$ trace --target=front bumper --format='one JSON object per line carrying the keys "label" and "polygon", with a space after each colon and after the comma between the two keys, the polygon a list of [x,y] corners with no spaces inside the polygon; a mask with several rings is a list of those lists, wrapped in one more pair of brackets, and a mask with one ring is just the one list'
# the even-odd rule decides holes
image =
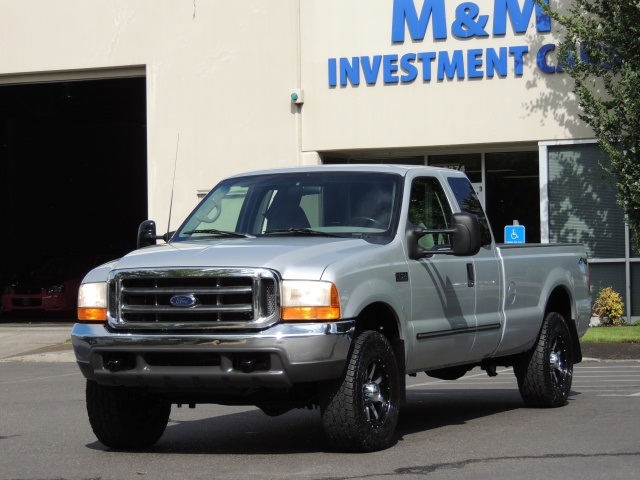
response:
{"label": "front bumper", "polygon": [[290,387],[299,383],[314,382],[338,378],[344,372],[355,327],[355,320],[345,320],[329,323],[278,324],[261,332],[237,334],[205,333],[174,334],[113,332],[101,324],[75,324],[72,333],[72,341],[77,361],[84,376],[101,384],[145,387],[167,391],[248,388],[277,388]]}

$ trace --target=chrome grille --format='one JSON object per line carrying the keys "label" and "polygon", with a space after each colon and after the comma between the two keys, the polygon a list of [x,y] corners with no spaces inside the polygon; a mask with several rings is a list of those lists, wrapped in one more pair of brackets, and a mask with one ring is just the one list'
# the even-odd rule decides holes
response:
{"label": "chrome grille", "polygon": [[272,272],[264,269],[190,269],[115,271],[109,282],[109,323],[116,328],[192,329],[213,328],[263,328],[277,321],[279,304],[277,276]]}

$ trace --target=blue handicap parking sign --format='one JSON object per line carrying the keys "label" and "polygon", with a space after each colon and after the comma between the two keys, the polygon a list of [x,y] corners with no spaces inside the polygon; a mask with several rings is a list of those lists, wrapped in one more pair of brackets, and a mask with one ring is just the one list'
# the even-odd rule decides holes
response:
{"label": "blue handicap parking sign", "polygon": [[525,243],[525,226],[521,225],[512,225],[504,227],[504,243]]}

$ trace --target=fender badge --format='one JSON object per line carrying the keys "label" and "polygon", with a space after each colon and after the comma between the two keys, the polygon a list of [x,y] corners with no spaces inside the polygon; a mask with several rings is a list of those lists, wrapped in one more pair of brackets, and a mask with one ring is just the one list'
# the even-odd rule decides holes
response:
{"label": "fender badge", "polygon": [[176,295],[170,298],[170,304],[175,307],[182,308],[187,308],[196,306],[198,302],[197,298],[193,295]]}

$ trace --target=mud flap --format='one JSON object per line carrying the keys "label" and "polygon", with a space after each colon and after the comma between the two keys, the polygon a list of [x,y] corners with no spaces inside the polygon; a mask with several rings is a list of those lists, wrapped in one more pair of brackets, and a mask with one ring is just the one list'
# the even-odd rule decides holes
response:
{"label": "mud flap", "polygon": [[570,332],[573,350],[573,363],[576,364],[580,363],[582,360],[582,354],[581,347],[577,331],[575,320],[571,319],[568,323],[568,327]]}
{"label": "mud flap", "polygon": [[405,359],[405,353],[404,340],[400,339],[397,339],[392,342],[392,347],[394,354],[398,366],[399,378],[399,404],[401,407],[405,405],[406,401],[406,382]]}

